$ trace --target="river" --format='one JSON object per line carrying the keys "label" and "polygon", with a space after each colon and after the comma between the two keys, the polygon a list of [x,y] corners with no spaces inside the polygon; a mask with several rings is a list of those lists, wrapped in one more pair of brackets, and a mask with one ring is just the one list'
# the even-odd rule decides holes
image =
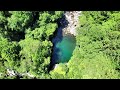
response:
{"label": "river", "polygon": [[75,48],[76,44],[76,41],[75,36],[74,36],[70,34],[64,35],[62,34],[63,30],[62,32],[63,29],[60,30],[60,28],[57,34],[59,35],[56,35],[55,39],[54,37],[52,41],[54,46],[53,47],[52,59],[53,63],[61,63],[68,62],[69,61],[71,56],[72,56],[72,53]]}
{"label": "river", "polygon": [[[73,11],[66,11],[64,14],[63,18],[61,19],[60,20],[58,24],[58,27],[57,32],[55,36],[52,40],[53,46],[53,50],[52,54],[51,65],[54,65],[55,67],[55,64],[62,63],[67,63],[70,59],[72,55],[74,48],[75,50],[76,43],[75,32],[76,34],[75,30],[78,23],[78,17],[80,17],[76,14],[79,14],[80,10],[79,12]],[[73,18],[74,17],[76,18]]]}

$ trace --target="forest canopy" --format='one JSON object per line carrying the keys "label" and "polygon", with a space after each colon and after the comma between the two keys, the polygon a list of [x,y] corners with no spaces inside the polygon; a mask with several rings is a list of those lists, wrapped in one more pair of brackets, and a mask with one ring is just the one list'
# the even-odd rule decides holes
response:
{"label": "forest canopy", "polygon": [[[50,65],[53,44],[51,40],[54,36],[57,29],[59,25],[58,24],[60,17],[61,19],[65,11],[0,11],[0,78],[9,79],[21,79],[19,78],[26,79],[36,78],[39,79],[93,79],[109,79],[120,78],[120,12],[118,11],[82,11],[82,12],[79,18],[79,27],[75,30],[77,31],[76,40],[76,46],[72,55],[71,59],[66,63],[59,63],[55,69],[49,72],[48,69]],[[9,71],[15,71],[13,72],[17,75],[10,75]]]}
{"label": "forest canopy", "polygon": [[73,55],[67,64],[61,65],[58,66],[55,70],[51,71],[51,74],[52,78],[59,79],[59,78],[76,79],[111,79],[120,78],[120,72],[119,74],[120,66],[120,24],[120,12],[118,11],[82,11],[82,12],[79,18],[79,26],[77,29],[76,42],[76,46],[74,50]]}
{"label": "forest canopy", "polygon": [[[14,77],[13,76],[9,77],[11,75],[7,75],[10,74],[6,71],[10,70],[14,70],[15,73],[20,76],[24,73],[23,79],[24,78],[31,78],[26,76],[27,74],[28,73],[32,74],[35,78],[49,78],[49,75],[46,74],[48,74],[47,69],[50,63],[50,59],[52,46],[53,45],[50,40],[58,26],[57,24],[57,20],[62,17],[63,12],[61,11],[41,11],[43,12],[35,11],[31,11],[33,12],[27,11],[1,11],[0,14],[0,78],[12,78]],[[18,78],[16,76],[13,78],[16,78]]]}

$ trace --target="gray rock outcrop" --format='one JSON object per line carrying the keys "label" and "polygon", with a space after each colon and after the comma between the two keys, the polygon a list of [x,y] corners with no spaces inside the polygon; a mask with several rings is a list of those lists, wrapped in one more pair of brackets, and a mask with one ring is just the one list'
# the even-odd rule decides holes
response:
{"label": "gray rock outcrop", "polygon": [[75,36],[76,36],[76,28],[78,27],[79,23],[79,18],[81,11],[66,11],[64,15],[66,20],[68,21],[68,23],[67,27],[64,28],[63,31],[64,34],[69,34],[67,33],[72,34]]}

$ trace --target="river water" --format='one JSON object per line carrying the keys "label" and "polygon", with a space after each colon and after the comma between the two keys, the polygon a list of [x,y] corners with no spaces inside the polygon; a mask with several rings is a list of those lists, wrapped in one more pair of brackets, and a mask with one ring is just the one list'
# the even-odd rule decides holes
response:
{"label": "river water", "polygon": [[67,29],[65,29],[68,25],[69,21],[66,20],[65,17],[61,19],[60,22],[62,23],[59,23],[59,27],[55,36],[52,40],[53,46],[52,60],[52,64],[60,63],[64,63],[69,61],[72,55],[73,51],[74,50],[76,45],[76,41],[75,36],[69,33],[65,34],[65,31],[63,31]]}
{"label": "river water", "polygon": [[53,42],[54,45],[53,50],[52,59],[54,63],[61,63],[68,62],[69,61],[71,56],[72,56],[72,53],[75,48],[76,44],[76,40],[74,36],[69,34],[64,36],[63,36],[59,38],[58,36],[54,38],[52,42]]}

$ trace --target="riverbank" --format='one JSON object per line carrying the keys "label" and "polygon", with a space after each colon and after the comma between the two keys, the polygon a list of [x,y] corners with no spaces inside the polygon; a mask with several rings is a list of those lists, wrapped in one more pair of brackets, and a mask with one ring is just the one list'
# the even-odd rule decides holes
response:
{"label": "riverbank", "polygon": [[51,57],[49,70],[48,71],[55,69],[57,64],[59,64],[61,62],[67,62],[69,61],[71,56],[72,56],[72,53],[76,45],[76,41],[75,39],[76,33],[76,29],[79,25],[79,18],[81,11],[65,11],[62,17],[62,19],[61,17],[58,21],[58,27],[56,31],[54,33],[52,38],[54,38],[50,41],[52,41],[53,45]]}
{"label": "riverbank", "polygon": [[72,53],[76,45],[76,38],[75,40],[76,33],[76,29],[79,25],[79,18],[81,11],[65,11],[62,18],[60,20],[59,18],[58,24],[58,28],[55,32],[54,36],[52,40],[53,45],[52,54],[50,66],[56,68],[56,64],[59,64],[60,62],[65,63],[63,62],[67,62],[69,61],[71,56],[72,56]]}
{"label": "riverbank", "polygon": [[75,36],[76,36],[77,32],[76,34],[76,29],[79,25],[79,18],[81,11],[66,11],[64,15],[65,15],[65,18],[68,23],[67,27],[63,29],[63,35],[67,34],[71,34]]}

